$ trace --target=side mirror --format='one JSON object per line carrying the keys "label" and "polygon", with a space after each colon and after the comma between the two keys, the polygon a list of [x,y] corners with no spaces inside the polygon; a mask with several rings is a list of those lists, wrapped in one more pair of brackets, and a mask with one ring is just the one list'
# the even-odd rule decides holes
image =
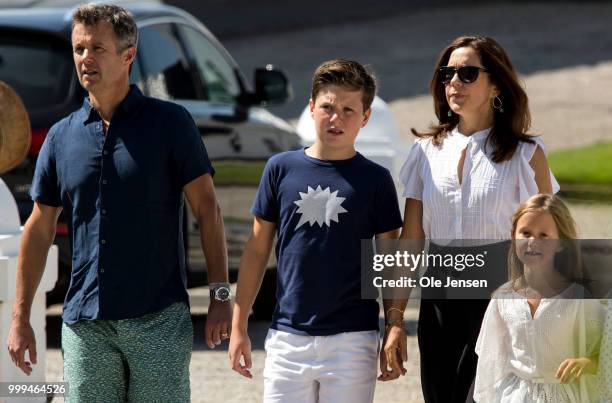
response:
{"label": "side mirror", "polygon": [[255,71],[255,85],[254,102],[266,105],[276,105],[284,103],[292,98],[292,91],[287,77],[281,70],[274,70],[273,65],[268,65],[264,68],[257,68]]}

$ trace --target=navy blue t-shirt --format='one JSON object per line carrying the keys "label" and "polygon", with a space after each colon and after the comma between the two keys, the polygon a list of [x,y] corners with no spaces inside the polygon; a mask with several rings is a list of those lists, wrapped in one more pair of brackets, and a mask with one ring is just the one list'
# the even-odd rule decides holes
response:
{"label": "navy blue t-shirt", "polygon": [[70,324],[81,320],[102,319],[114,320],[138,317],[164,308],[177,301],[188,301],[182,228],[183,197],[182,190],[185,185],[201,175],[214,172],[196,125],[186,110],[178,105],[144,96],[137,87],[132,86],[128,94],[115,111],[105,136],[100,116],[86,98],[82,107],[53,126],[50,130],[39,155],[31,190],[32,200],[46,205],[62,207],[67,220],[72,254],[72,274],[64,305],[63,320]]}
{"label": "navy blue t-shirt", "polygon": [[252,210],[253,215],[277,225],[276,255],[278,263],[277,302],[271,328],[296,334],[329,335],[345,332],[377,330],[379,307],[377,301],[361,299],[361,239],[371,239],[375,235],[400,228],[402,224],[395,187],[389,171],[359,154],[347,160],[331,161],[320,160],[307,156],[303,149],[279,154],[271,158],[267,163]]}

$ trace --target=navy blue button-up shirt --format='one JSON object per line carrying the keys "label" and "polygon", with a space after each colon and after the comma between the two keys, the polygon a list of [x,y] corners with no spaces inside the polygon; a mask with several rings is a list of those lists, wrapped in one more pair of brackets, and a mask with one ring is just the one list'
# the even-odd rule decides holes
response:
{"label": "navy blue button-up shirt", "polygon": [[198,176],[214,172],[197,128],[188,112],[182,106],[144,96],[137,87],[132,86],[129,93],[116,110],[105,136],[101,117],[86,98],[82,107],[53,126],[50,130],[39,155],[31,190],[32,200],[50,206],[62,206],[67,218],[72,254],[72,270],[70,284],[64,305],[63,320],[70,325],[80,320],[103,319],[114,320],[138,317],[164,308],[176,301],[187,301],[184,247],[182,233],[183,187]]}

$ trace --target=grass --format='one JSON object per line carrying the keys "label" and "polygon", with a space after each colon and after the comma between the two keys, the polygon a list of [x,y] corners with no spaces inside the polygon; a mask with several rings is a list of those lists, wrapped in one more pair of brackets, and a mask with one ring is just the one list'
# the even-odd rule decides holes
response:
{"label": "grass", "polygon": [[612,143],[605,142],[578,148],[553,152],[549,155],[548,159],[551,169],[561,186],[562,192],[566,197],[587,200],[612,202]]}
{"label": "grass", "polygon": [[612,143],[599,143],[590,146],[573,149],[554,152],[550,154],[549,159],[550,166],[556,177],[559,182],[568,183],[575,183],[603,185],[612,185]]}
{"label": "grass", "polygon": [[216,171],[214,181],[216,186],[252,186],[257,187],[265,165],[264,161],[245,162],[231,161],[215,161],[213,165]]}
{"label": "grass", "polygon": [[[612,142],[606,142],[568,150],[563,150],[550,153],[548,159],[551,169],[561,186],[563,195],[568,198],[612,203]],[[264,168],[265,162],[261,161],[246,162],[242,161],[215,161],[214,166],[216,170],[215,181],[215,186],[252,186],[257,187]]]}

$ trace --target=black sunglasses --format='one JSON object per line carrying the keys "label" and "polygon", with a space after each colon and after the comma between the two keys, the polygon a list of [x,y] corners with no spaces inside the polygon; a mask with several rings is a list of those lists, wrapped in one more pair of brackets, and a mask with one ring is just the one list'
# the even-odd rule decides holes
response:
{"label": "black sunglasses", "polygon": [[449,66],[443,66],[439,68],[439,73],[440,81],[445,84],[449,83],[452,79],[456,72],[460,80],[464,83],[471,83],[477,80],[480,71],[487,72],[489,71],[484,68],[476,66],[464,66],[456,68]]}

